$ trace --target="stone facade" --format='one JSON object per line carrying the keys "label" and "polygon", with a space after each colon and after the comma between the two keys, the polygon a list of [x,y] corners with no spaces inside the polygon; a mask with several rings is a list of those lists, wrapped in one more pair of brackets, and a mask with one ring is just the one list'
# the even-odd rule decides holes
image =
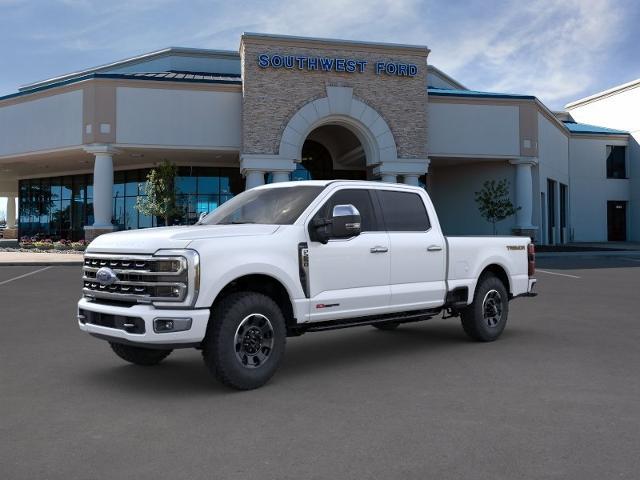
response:
{"label": "stone facade", "polygon": [[[429,51],[424,47],[410,47],[326,41],[307,39],[244,35],[241,44],[243,86],[242,153],[277,155],[283,132],[290,118],[307,103],[327,96],[327,86],[338,86],[353,88],[353,97],[361,101],[379,113],[388,124],[396,144],[398,158],[415,159],[427,159],[427,89],[427,56]],[[333,71],[314,71],[283,68],[259,67],[258,58],[262,54],[268,54],[355,59],[368,61],[364,73],[344,73]],[[400,76],[375,73],[374,64],[379,61],[417,65],[416,76]]]}

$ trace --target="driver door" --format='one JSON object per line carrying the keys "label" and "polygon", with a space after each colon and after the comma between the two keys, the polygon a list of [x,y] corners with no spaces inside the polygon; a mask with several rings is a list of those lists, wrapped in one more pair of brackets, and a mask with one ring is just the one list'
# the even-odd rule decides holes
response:
{"label": "driver door", "polygon": [[325,244],[314,241],[308,241],[310,293],[309,321],[323,321],[378,314],[388,308],[390,299],[390,266],[389,237],[376,213],[371,192],[366,189],[349,188],[336,191],[310,219],[310,225],[317,218],[330,218],[334,205],[354,205],[361,215],[361,234],[347,239],[331,239]]}

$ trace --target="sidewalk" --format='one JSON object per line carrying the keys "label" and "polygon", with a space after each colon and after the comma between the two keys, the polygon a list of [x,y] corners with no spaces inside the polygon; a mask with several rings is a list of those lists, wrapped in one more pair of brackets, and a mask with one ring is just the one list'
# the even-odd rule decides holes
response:
{"label": "sidewalk", "polygon": [[82,254],[47,253],[19,252],[0,252],[0,267],[5,266],[64,266],[75,265],[80,266],[83,262]]}

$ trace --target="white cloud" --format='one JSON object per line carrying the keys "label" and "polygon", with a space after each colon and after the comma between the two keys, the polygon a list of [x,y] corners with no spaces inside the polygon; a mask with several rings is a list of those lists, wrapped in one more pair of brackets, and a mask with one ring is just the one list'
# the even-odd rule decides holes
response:
{"label": "white cloud", "polygon": [[448,49],[456,54],[452,56],[435,55],[441,67],[461,76],[462,81],[473,88],[509,92],[532,93],[557,107],[559,101],[578,96],[587,91],[595,84],[600,67],[606,62],[608,52],[623,35],[624,11],[619,2],[608,0],[566,0],[562,2],[544,0],[527,4],[520,2],[514,3],[497,15],[491,25],[479,25],[453,33]]}
{"label": "white cloud", "polygon": [[[238,48],[240,32],[246,31],[420,44],[427,44],[433,50],[429,61],[453,76],[470,88],[534,94],[557,107],[561,102],[589,92],[606,70],[605,65],[612,47],[625,35],[625,12],[635,5],[615,0],[473,0],[469,1],[403,0],[265,0],[261,1],[161,0],[58,0],[58,8],[67,23],[51,22],[39,29],[24,30],[48,54],[66,55],[66,60],[76,52],[91,53],[98,63],[171,45],[234,49]],[[0,0],[0,4],[18,0]]]}

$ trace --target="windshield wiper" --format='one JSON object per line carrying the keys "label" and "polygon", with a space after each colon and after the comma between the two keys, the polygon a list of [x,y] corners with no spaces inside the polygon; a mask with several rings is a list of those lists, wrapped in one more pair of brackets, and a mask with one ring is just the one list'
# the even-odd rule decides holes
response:
{"label": "windshield wiper", "polygon": [[257,222],[251,221],[240,221],[234,220],[236,221],[226,222],[221,222],[217,224],[221,225],[225,225],[236,224],[236,225],[243,224],[254,224]]}

